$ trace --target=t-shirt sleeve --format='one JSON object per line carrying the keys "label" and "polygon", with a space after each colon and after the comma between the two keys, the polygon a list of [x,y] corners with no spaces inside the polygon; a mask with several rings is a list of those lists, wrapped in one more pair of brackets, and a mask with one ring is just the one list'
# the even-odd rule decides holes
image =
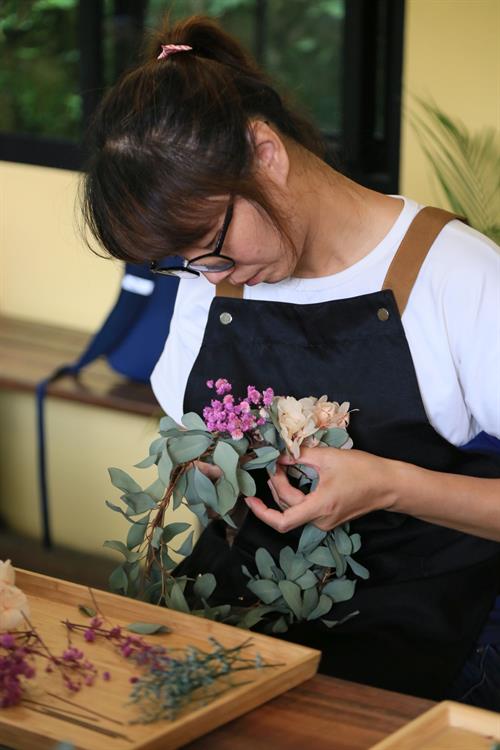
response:
{"label": "t-shirt sleeve", "polygon": [[442,234],[447,246],[441,257],[446,266],[442,268],[441,304],[450,348],[465,401],[478,432],[483,431],[500,439],[500,248],[487,238],[474,230],[454,221]]}

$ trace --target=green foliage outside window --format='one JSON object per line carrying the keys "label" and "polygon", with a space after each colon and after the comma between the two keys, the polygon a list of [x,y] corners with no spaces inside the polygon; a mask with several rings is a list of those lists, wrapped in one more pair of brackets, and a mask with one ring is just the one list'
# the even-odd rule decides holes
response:
{"label": "green foliage outside window", "polygon": [[[82,103],[80,89],[80,58],[78,16],[79,0],[2,0],[0,6],[0,132],[49,136],[79,141],[82,133]],[[313,117],[323,130],[334,134],[340,130],[341,106],[341,52],[345,0],[268,0],[261,35],[262,62],[273,77]],[[218,17],[225,28],[238,37],[252,52],[257,53],[256,0],[177,0],[171,3],[160,0],[144,0],[145,27],[154,27],[170,6],[172,20],[197,13]],[[123,52],[117,41],[123,33],[113,0],[103,0],[103,84],[107,86],[112,84],[118,70],[130,64],[130,60],[116,59]],[[138,48],[137,40],[131,39],[130,48]]]}

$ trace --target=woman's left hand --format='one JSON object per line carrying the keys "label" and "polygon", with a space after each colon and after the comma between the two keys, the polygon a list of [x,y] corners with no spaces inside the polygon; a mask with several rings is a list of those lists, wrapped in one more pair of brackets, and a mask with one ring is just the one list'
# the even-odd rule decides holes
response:
{"label": "woman's left hand", "polygon": [[[258,518],[278,531],[283,533],[311,522],[322,530],[329,530],[345,522],[375,510],[389,509],[394,500],[394,485],[391,480],[393,466],[397,463],[359,450],[343,450],[335,448],[317,447],[302,449],[298,460],[283,455],[279,460],[276,474],[271,476],[268,483],[276,503],[281,508],[282,512],[267,507],[259,498],[246,497],[247,505]],[[319,481],[315,490],[307,495],[291,485],[286,473],[286,467],[297,463],[308,465],[318,471]]]}

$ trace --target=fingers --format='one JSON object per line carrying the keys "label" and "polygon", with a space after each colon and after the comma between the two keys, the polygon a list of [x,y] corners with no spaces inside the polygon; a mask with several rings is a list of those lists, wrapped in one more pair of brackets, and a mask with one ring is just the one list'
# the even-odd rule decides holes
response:
{"label": "fingers", "polygon": [[265,523],[281,533],[285,533],[291,530],[304,525],[310,522],[315,522],[317,514],[317,508],[315,502],[306,497],[303,502],[295,506],[287,508],[282,512],[269,508],[259,499],[255,497],[246,497],[245,501],[247,505],[257,517]]}
{"label": "fingers", "polygon": [[268,479],[268,485],[275,501],[281,508],[284,504],[285,507],[296,505],[303,502],[306,496],[302,491],[296,488],[291,485],[285,470],[281,467],[277,467],[276,473]]}
{"label": "fingers", "polygon": [[307,465],[319,470],[320,465],[321,465],[326,457],[325,451],[329,450],[322,447],[309,448],[307,447],[301,447],[300,455],[297,460],[288,454],[282,454],[277,460],[278,464],[285,465],[293,465],[298,463]]}

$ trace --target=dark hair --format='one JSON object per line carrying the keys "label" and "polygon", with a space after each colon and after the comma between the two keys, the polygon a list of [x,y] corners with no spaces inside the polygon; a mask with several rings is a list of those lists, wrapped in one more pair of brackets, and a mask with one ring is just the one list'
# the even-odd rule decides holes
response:
{"label": "dark hair", "polygon": [[[322,158],[324,151],[321,137],[307,120],[291,110],[236,40],[225,32],[210,18],[194,16],[169,28],[168,23],[150,39],[144,63],[124,75],[102,100],[91,126],[91,157],[84,176],[82,202],[84,220],[93,235],[111,256],[130,262],[144,262],[177,253],[194,244],[212,230],[223,209],[216,196],[240,196],[250,201],[265,214],[284,236],[288,236],[284,219],[256,177],[253,167],[254,150],[248,127],[250,117],[259,117],[275,126],[279,132]],[[157,60],[161,44],[188,44],[194,49]]]}

